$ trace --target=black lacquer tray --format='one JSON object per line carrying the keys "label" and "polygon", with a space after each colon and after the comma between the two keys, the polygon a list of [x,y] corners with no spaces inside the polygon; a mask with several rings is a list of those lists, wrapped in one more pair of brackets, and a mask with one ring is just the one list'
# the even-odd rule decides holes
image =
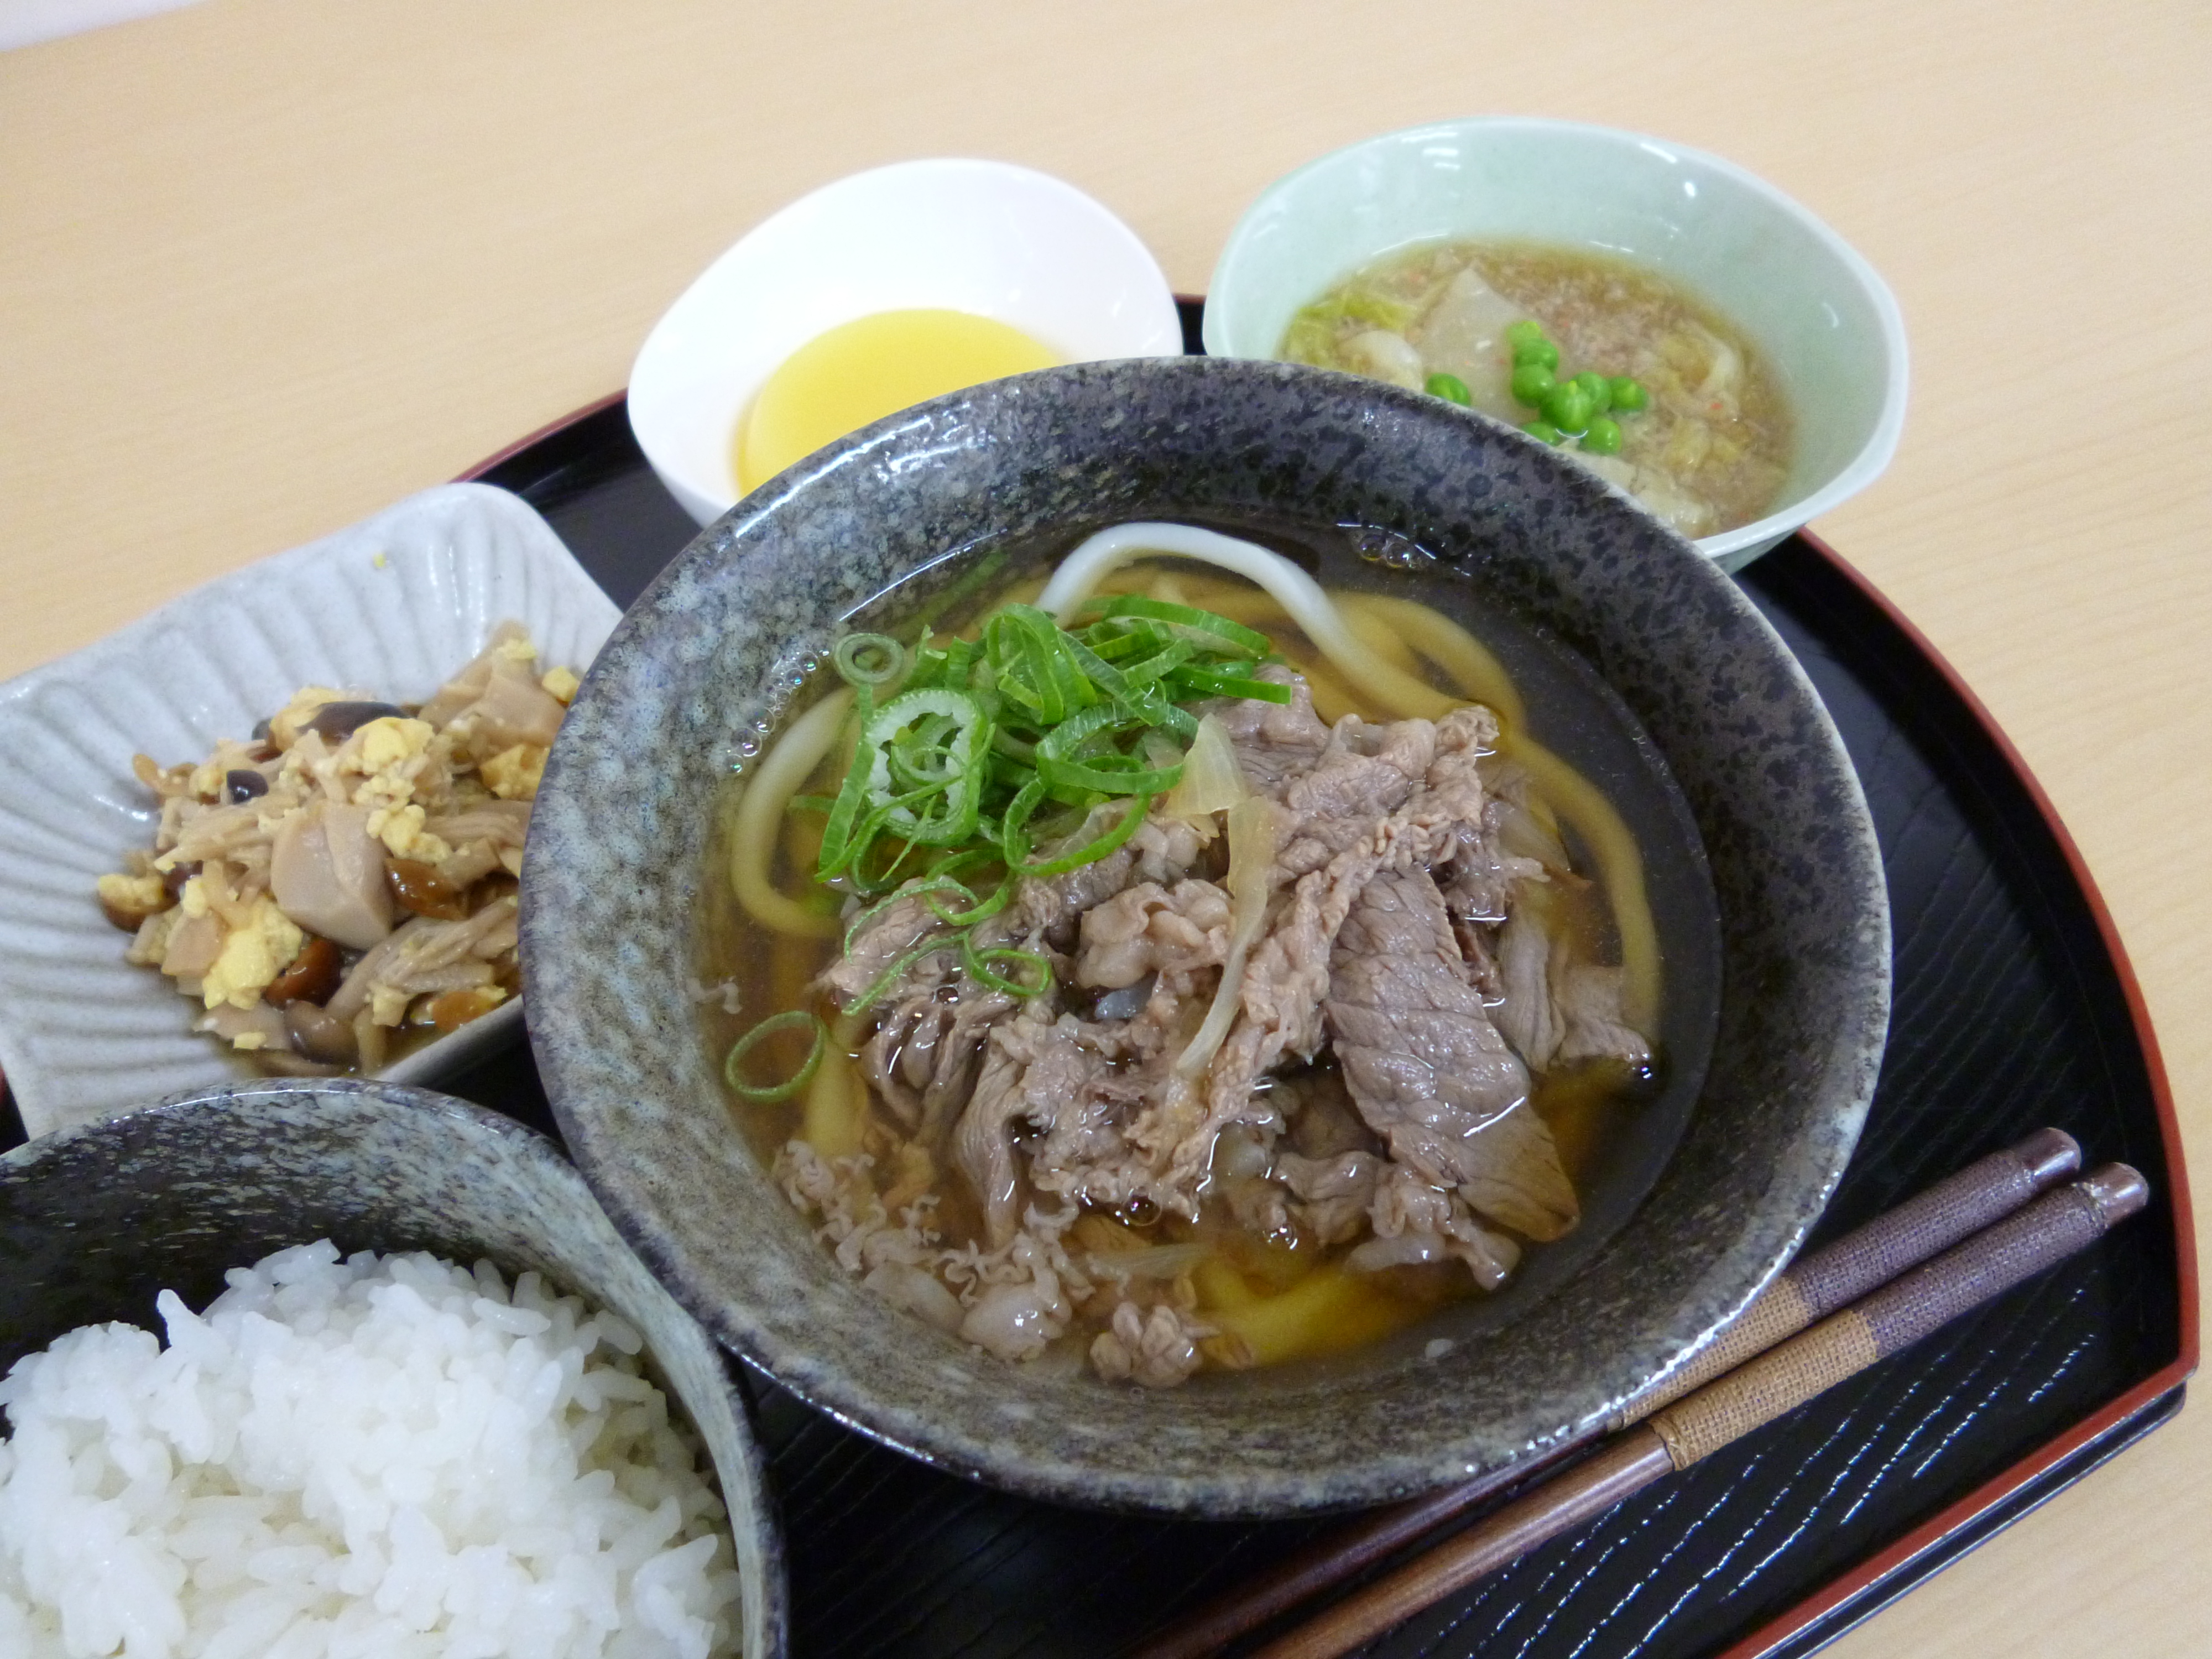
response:
{"label": "black lacquer tray", "polygon": [[[1809,1651],[2172,1414],[2196,1356],[2192,1252],[2171,1106],[2134,983],[2085,872],[2016,756],[1925,643],[1824,546],[1798,536],[1752,566],[1742,584],[1806,665],[1841,729],[1875,812],[1893,904],[1897,978],[1892,1036],[1871,1119],[1821,1236],[1856,1225],[1959,1166],[2047,1122],[2076,1135],[2094,1163],[2121,1158],[2144,1170],[2158,1195],[2151,1211],[2069,1264],[1395,1632],[1369,1650],[1392,1656],[1795,1655]],[[987,1491],[878,1447],[756,1377],[755,1395],[788,1531],[796,1655],[1003,1656],[1107,1656],[1333,1523],[1173,1523],[1063,1510]],[[533,439],[478,475],[532,500],[618,602],[628,604],[695,531],[637,454],[618,398]],[[548,1125],[526,1057],[519,1054],[458,1090]]]}
{"label": "black lacquer tray", "polygon": [[[1839,726],[1872,805],[1893,898],[1897,974],[1892,1036],[1869,1125],[1819,1237],[1854,1226],[1973,1158],[2049,1123],[2076,1135],[2093,1163],[2123,1158],[2150,1177],[2154,1206],[2090,1252],[1382,1638],[1372,1655],[1680,1659],[1809,1652],[2173,1414],[2197,1355],[2193,1257],[2177,1131],[2148,1024],[2108,917],[2049,805],[1987,716],[1923,640],[1823,544],[1800,535],[1753,565],[1742,585],[1804,663]],[[953,1659],[1109,1656],[1336,1522],[1240,1525],[1162,1521],[1060,1509],[985,1490],[879,1447],[746,1371],[787,1531],[795,1655]],[[696,531],[642,462],[618,397],[532,437],[472,474],[530,500],[617,602],[627,605]],[[527,1050],[516,1048],[447,1086],[555,1133]]]}

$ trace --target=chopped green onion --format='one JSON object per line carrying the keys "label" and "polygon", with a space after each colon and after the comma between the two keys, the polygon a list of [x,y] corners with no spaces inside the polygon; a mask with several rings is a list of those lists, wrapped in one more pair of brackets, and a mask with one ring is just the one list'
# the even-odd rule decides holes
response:
{"label": "chopped green onion", "polygon": [[1156,793],[1172,788],[1182,773],[1180,759],[1172,767],[1147,769],[1137,765],[1136,757],[1109,749],[1099,754],[1092,740],[1115,734],[1115,728],[1130,724],[1128,711],[1118,705],[1087,709],[1060,724],[1036,745],[1036,771],[1048,785],[1066,790],[1093,790],[1109,794]]}
{"label": "chopped green onion", "polygon": [[[725,1080],[732,1091],[750,1103],[767,1104],[791,1098],[811,1083],[825,1054],[829,1031],[820,1018],[811,1012],[795,1010],[771,1016],[739,1037],[726,1054],[724,1069]],[[758,1045],[781,1033],[810,1027],[813,1038],[805,1060],[793,1076],[773,1085],[759,1085],[748,1082],[743,1074],[744,1062]]]}
{"label": "chopped green onion", "polygon": [[1279,683],[1218,672],[1211,669],[1194,665],[1180,671],[1176,678],[1181,684],[1201,694],[1261,701],[1283,705],[1291,703],[1294,695],[1291,687]]}
{"label": "chopped green onion", "polygon": [[[860,933],[882,914],[901,900],[921,892],[938,890],[933,878],[923,878],[919,884],[910,884],[864,908],[854,915],[847,926],[841,945],[841,954],[849,954]],[[957,883],[946,882],[946,885],[957,886]]]}
{"label": "chopped green onion", "polygon": [[[1291,689],[1256,677],[1274,653],[1267,635],[1208,611],[1136,595],[1094,600],[1088,623],[1069,630],[1034,605],[1009,604],[989,614],[971,640],[935,637],[921,628],[910,651],[886,635],[856,634],[841,642],[834,661],[857,690],[847,771],[834,798],[812,797],[808,804],[826,815],[816,876],[866,901],[847,928],[846,948],[893,902],[917,896],[935,925],[853,1003],[851,1012],[872,1005],[929,951],[957,948],[976,981],[1025,997],[1051,981],[1048,963],[1030,951],[983,948],[975,928],[1008,908],[1022,879],[1060,875],[1109,855],[1133,836],[1158,798],[1181,783],[1200,721],[1185,704],[1219,696],[1290,702]],[[1033,858],[1038,844],[1064,850]]]}
{"label": "chopped green onion", "polygon": [[[970,977],[988,988],[1024,1000],[1042,995],[1050,991],[1054,979],[1048,961],[1037,952],[1010,947],[976,951],[971,933],[961,936],[961,963]],[[993,967],[994,963],[1014,964],[1031,969],[1034,976],[1026,985],[1001,974]]]}
{"label": "chopped green onion", "polygon": [[[865,726],[860,747],[867,768],[866,787],[887,825],[908,841],[927,845],[953,845],[966,838],[975,828],[992,724],[973,695],[952,690],[918,690],[905,692],[888,702]],[[902,781],[912,780],[915,787],[894,797],[890,789],[896,750]],[[915,797],[942,794],[943,802],[934,812],[915,810],[927,803]]]}
{"label": "chopped green onion", "polygon": [[1022,872],[1030,845],[1027,832],[1029,821],[1045,796],[1046,786],[1042,777],[1032,775],[1006,808],[1001,818],[1000,849],[1004,863],[1010,871]]}
{"label": "chopped green onion", "polygon": [[841,677],[856,686],[880,687],[896,682],[905,671],[908,658],[904,647],[890,636],[872,633],[854,633],[841,639],[833,653],[833,665]]}
{"label": "chopped green onion", "polygon": [[1107,857],[1126,842],[1148,813],[1153,797],[1148,793],[1133,797],[1120,822],[1104,834],[1065,855],[1041,862],[1019,864],[1017,872],[1025,877],[1043,877],[1064,873]]}
{"label": "chopped green onion", "polygon": [[1273,650],[1272,641],[1256,630],[1200,609],[1137,595],[1116,595],[1091,600],[1089,604],[1108,619],[1137,616],[1223,638],[1252,653],[1265,653]]}
{"label": "chopped green onion", "polygon": [[[867,769],[863,763],[865,735],[857,737],[843,781],[831,808],[825,827],[817,863],[817,878],[827,880],[846,867],[861,849],[854,844],[853,833],[867,794]],[[854,714],[863,734],[872,715],[872,688],[864,684],[858,687]]]}
{"label": "chopped green onion", "polygon": [[1012,897],[1014,884],[1010,875],[989,896],[978,899],[966,885],[957,882],[948,883],[949,890],[957,891],[968,901],[966,907],[958,912],[947,911],[933,896],[924,902],[932,915],[948,926],[969,929],[1003,910]]}
{"label": "chopped green onion", "polygon": [[887,966],[866,988],[847,1004],[844,1012],[848,1016],[861,1013],[875,1006],[901,981],[917,961],[948,946],[951,942],[941,938],[931,938],[905,952]]}

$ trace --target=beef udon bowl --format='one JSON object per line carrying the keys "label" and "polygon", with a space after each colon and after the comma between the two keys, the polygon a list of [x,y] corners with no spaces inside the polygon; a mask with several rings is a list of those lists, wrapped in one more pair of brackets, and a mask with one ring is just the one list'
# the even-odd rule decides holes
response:
{"label": "beef udon bowl", "polygon": [[711,1329],[816,1405],[945,1467],[1052,1498],[1227,1515],[1370,1502],[1505,1466],[1587,1431],[1735,1311],[1796,1247],[1842,1171],[1870,1094],[1887,1015],[1887,917],[1873,835],[1848,761],[1804,677],[1745,599],[1687,545],[1520,435],[1432,400],[1295,366],[1175,360],[1048,370],[922,405],[813,456],[702,535],[630,612],[578,697],[541,789],[521,933],[540,1070],[579,1163],[632,1243]]}

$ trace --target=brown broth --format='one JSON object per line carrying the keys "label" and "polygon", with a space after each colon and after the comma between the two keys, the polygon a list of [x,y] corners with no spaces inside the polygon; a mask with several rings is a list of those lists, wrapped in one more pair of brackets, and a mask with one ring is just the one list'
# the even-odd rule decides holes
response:
{"label": "brown broth", "polygon": [[[1481,605],[1476,590],[1455,574],[1382,568],[1355,535],[1227,522],[1218,526],[1288,551],[1334,591],[1382,591],[1420,600],[1468,624],[1504,660],[1529,703],[1532,730],[1613,798],[1643,844],[1667,964],[1658,1075],[1633,1075],[1620,1066],[1558,1066],[1535,1079],[1531,1103],[1552,1128],[1583,1204],[1583,1224],[1559,1243],[1530,1247],[1513,1282],[1486,1298],[1458,1264],[1348,1275],[1335,1264],[1357,1240],[1325,1249],[1255,1237],[1237,1223],[1218,1188],[1205,1198],[1198,1218],[1086,1215],[1070,1236],[1097,1255],[1164,1243],[1204,1245],[1206,1261],[1182,1291],[1225,1335],[1200,1348],[1212,1369],[1270,1360],[1268,1314],[1242,1324],[1255,1307],[1299,1314],[1297,1358],[1318,1356],[1389,1339],[1449,1304],[1478,1299],[1498,1318],[1566,1274],[1620,1224],[1656,1176],[1696,1095],[1710,1043],[1717,972],[1717,921],[1693,826],[1650,744],[1595,675],[1560,646]],[[835,941],[769,934],[738,908],[726,878],[731,811],[713,846],[696,975],[702,987],[733,981],[739,1012],[702,999],[702,1034],[716,1060],[762,1018],[793,1007],[810,1008],[834,1027],[838,1012],[811,981],[834,958]],[[1206,568],[1170,561],[1133,568],[1131,583],[1169,569],[1188,603],[1215,607],[1267,631],[1294,665],[1320,660],[1304,633],[1279,617],[1261,617],[1258,591]],[[765,1164],[803,1127],[800,1100],[763,1104],[732,1097],[732,1121]],[[1593,960],[1617,959],[1617,941],[1601,890],[1594,884],[1560,895],[1560,920]],[[949,1245],[982,1243],[981,1212],[959,1176],[942,1170],[933,1224]],[[903,1131],[872,1101],[865,1140],[878,1193],[896,1186]],[[781,892],[807,890],[815,836],[789,828],[780,838],[771,874]],[[1392,716],[1325,670],[1312,676],[1324,719],[1349,710],[1378,720]],[[754,1079],[788,1074],[803,1048],[762,1046]],[[1021,576],[1049,565],[1066,548],[1012,559],[1008,590],[1035,592]],[[843,761],[834,745],[802,793],[832,793]],[[1100,1325],[1080,1318],[1059,1345],[1074,1364]],[[894,592],[859,626],[892,629],[904,608]],[[1432,684],[1457,695],[1442,672],[1425,664]]]}

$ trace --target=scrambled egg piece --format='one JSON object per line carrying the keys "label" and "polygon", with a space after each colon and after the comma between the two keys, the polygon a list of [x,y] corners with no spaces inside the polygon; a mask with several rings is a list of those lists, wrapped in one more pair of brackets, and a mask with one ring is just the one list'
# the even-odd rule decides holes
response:
{"label": "scrambled egg piece", "polygon": [[150,915],[168,908],[169,901],[162,878],[157,874],[132,875],[112,873],[100,875],[96,884],[97,896],[104,902],[118,911]]}
{"label": "scrambled egg piece", "polygon": [[435,864],[449,856],[452,849],[443,839],[423,830],[426,811],[419,804],[397,807],[380,807],[371,812],[366,824],[368,833],[379,838],[392,855]]}
{"label": "scrambled egg piece", "polygon": [[495,796],[508,799],[532,800],[538,792],[550,751],[545,744],[518,744],[480,763],[479,775]]}
{"label": "scrambled egg piece", "polygon": [[565,705],[571,703],[580,687],[580,678],[568,667],[556,667],[541,677],[540,685],[550,695]]}
{"label": "scrambled egg piece", "polygon": [[[253,1007],[262,993],[298,956],[304,943],[304,933],[267,896],[261,896],[252,902],[249,925],[228,928],[216,962],[200,980],[204,1005],[212,1010],[227,1001],[241,1010]],[[185,903],[190,905],[199,880],[196,878],[186,884]],[[206,901],[204,894],[198,896],[203,907]]]}
{"label": "scrambled egg piece", "polygon": [[336,754],[313,764],[317,778],[336,787],[351,804],[369,809],[368,832],[380,839],[392,855],[436,862],[451,851],[441,839],[424,833],[425,809],[413,800],[416,783],[445,757],[432,725],[419,719],[388,715],[363,724]]}
{"label": "scrambled egg piece", "polygon": [[537,648],[526,634],[503,641],[496,648],[498,655],[518,665],[534,664],[538,657]]}
{"label": "scrambled egg piece", "polygon": [[435,733],[429,723],[416,719],[387,716],[365,723],[331,763],[339,772],[357,773],[362,780],[352,789],[352,804],[373,808],[404,806],[412,798],[415,781],[422,768],[417,763],[428,752]]}

